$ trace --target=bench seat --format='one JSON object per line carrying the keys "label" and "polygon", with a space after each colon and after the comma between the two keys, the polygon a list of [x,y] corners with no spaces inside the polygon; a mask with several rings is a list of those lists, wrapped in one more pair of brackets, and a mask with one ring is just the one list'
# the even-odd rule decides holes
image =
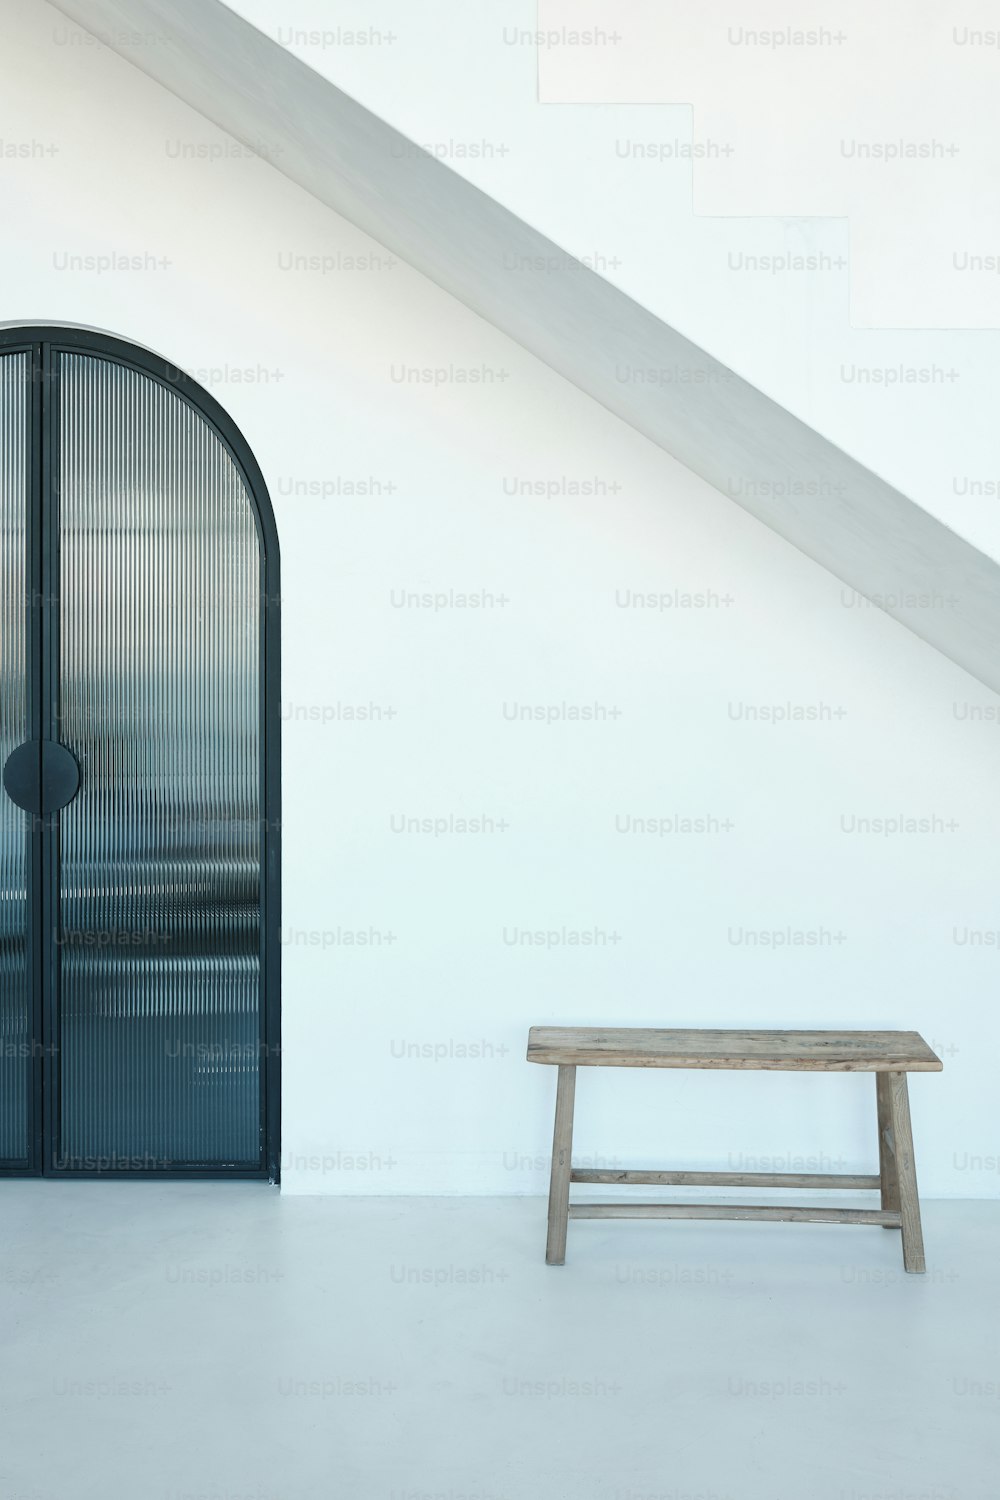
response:
{"label": "bench seat", "polygon": [[526,1060],[537,1063],[609,1066],[753,1070],[894,1072],[941,1071],[943,1063],[918,1033],[910,1031],[792,1031],[550,1027],[538,1026],[530,1028]]}

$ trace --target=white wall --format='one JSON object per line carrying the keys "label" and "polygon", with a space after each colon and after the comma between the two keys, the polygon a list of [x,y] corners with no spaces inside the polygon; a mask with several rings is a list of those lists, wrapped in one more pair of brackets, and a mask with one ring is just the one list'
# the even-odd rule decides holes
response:
{"label": "white wall", "polygon": [[[1000,1148],[991,1086],[997,1046],[1000,700],[841,585],[518,348],[252,157],[213,160],[227,139],[123,61],[92,45],[66,44],[67,24],[45,5],[13,0],[0,80],[0,137],[40,148],[4,164],[0,229],[0,321],[71,321],[97,326],[156,348],[201,377],[245,431],[271,487],[283,549],[285,726],[284,1187],[293,1193],[543,1192],[555,1078],[522,1060],[528,1026],[534,1023],[914,1027],[945,1052],[945,1074],[915,1079],[912,1096],[925,1194],[996,1196]],[[872,1081],[858,1078],[601,1072],[580,1079],[578,1154],[614,1162],[716,1164],[766,1157],[859,1167],[874,1158]],[[590,722],[510,722],[504,705],[598,705],[610,715]],[[396,833],[393,818],[492,818],[489,832]],[[486,608],[396,607],[397,592],[492,594]],[[616,832],[616,818],[666,819],[713,818],[709,832]],[[511,930],[605,933],[595,946],[511,944]],[[841,819],[928,818],[932,832],[848,833]],[[64,270],[66,256],[142,256],[144,271]],[[751,948],[733,939],[742,931],[820,934],[818,945]],[[749,722],[742,705],[809,713],[803,721]],[[336,272],[283,270],[286,256],[335,257]],[[620,590],[666,596],[664,609],[622,607]],[[351,947],[343,935],[375,932],[394,940]],[[440,385],[400,376],[411,371],[446,371]],[[349,718],[346,710],[371,704],[382,717]]]}
{"label": "white wall", "polygon": [[[674,0],[317,0],[226,0],[230,6],[320,72],[634,297],[991,555],[1000,558],[1000,449],[994,403],[1000,368],[999,47],[994,0],[924,0],[916,14],[911,0],[718,0],[695,6]],[[794,30],[843,38],[828,45],[733,45],[733,34]],[[929,153],[898,159],[858,157],[854,147],[902,143]],[[985,269],[960,269],[966,252],[984,258]]]}

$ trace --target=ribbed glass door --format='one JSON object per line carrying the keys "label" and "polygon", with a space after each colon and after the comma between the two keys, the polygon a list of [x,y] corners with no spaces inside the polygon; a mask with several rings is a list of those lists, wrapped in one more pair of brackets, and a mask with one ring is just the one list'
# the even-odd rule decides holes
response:
{"label": "ribbed glass door", "polygon": [[[10,756],[29,736],[28,639],[31,614],[28,550],[31,354],[23,352],[0,355],[0,763],[5,766]],[[30,818],[8,795],[0,793],[0,1167],[25,1170],[30,1156],[33,1049],[32,980],[28,937],[29,906],[28,899]]]}
{"label": "ribbed glass door", "polygon": [[[276,558],[268,556],[270,513],[255,464],[225,431],[225,415],[177,371],[114,340],[52,332],[28,353],[0,357],[0,542],[1,546],[0,752],[10,790],[0,801],[0,1170],[26,1166],[48,1174],[276,1175],[276,1029],[269,988],[276,981],[276,697],[266,669],[275,666]],[[44,1138],[33,1154],[30,1136],[36,1118]],[[24,609],[26,579],[39,608]]]}

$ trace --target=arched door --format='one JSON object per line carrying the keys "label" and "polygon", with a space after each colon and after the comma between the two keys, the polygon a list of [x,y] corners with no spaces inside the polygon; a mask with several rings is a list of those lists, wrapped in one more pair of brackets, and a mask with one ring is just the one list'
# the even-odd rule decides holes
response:
{"label": "arched door", "polygon": [[102,335],[54,327],[0,332],[0,752],[4,786],[0,802],[0,1169],[10,1174],[278,1177],[278,976],[279,972],[278,553],[272,512],[262,477],[243,439],[216,402],[186,376],[156,356]]}

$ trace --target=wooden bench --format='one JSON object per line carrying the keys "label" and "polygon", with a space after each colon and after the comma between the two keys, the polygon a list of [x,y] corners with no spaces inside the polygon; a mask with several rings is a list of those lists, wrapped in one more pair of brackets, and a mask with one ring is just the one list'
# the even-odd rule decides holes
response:
{"label": "wooden bench", "polygon": [[[908,1097],[907,1072],[942,1070],[943,1063],[918,1033],[887,1031],[754,1031],[532,1027],[529,1034],[527,1061],[558,1066],[558,1074],[548,1215],[547,1264],[564,1265],[568,1218],[731,1219],[880,1225],[901,1230],[904,1270],[923,1273],[925,1266]],[[593,1066],[802,1071],[869,1072],[875,1073],[879,1152],[879,1175],[573,1169],[571,1160],[576,1067]],[[603,1184],[860,1189],[880,1190],[881,1209],[679,1203],[594,1203],[569,1205],[570,1183]]]}

